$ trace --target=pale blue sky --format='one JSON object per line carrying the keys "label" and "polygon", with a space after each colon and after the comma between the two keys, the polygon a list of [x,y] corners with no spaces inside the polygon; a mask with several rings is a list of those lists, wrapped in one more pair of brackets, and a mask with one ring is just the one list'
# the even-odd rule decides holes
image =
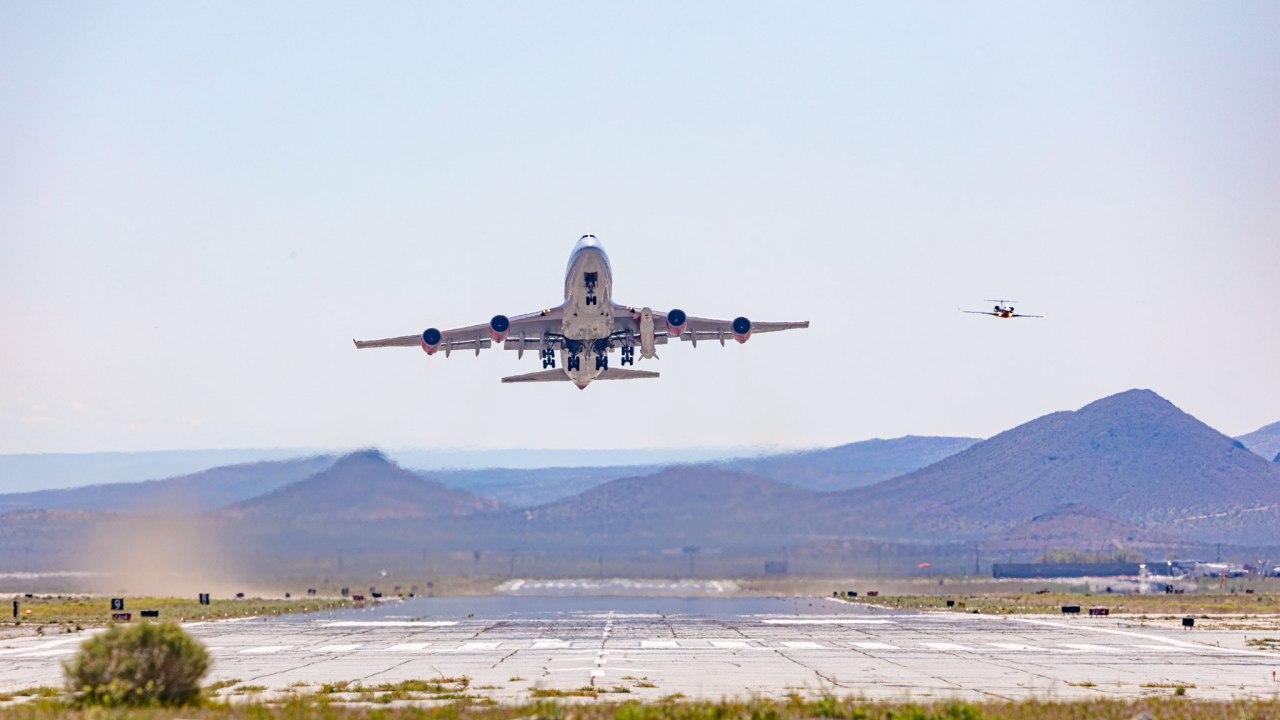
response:
{"label": "pale blue sky", "polygon": [[[815,445],[906,433],[983,435],[1132,386],[1149,387],[1232,435],[1280,418],[1280,5],[1272,2],[991,4],[523,3],[374,4],[4,2],[0,18],[0,453],[212,447],[593,447]],[[662,348],[658,382],[500,386],[500,375],[538,369],[536,356],[426,357],[416,349],[354,352],[350,338],[406,334],[540,308],[558,302],[566,253],[583,232],[598,234],[612,256],[618,300],[704,315],[814,321],[809,332],[757,337],[744,347]],[[1048,320],[1005,322],[955,312],[1000,293]]]}

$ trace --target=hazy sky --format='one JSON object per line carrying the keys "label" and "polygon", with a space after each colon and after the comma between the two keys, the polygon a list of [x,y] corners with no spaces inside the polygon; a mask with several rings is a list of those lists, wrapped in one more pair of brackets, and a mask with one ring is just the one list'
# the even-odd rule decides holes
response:
{"label": "hazy sky", "polygon": [[[632,3],[337,3],[3,3],[0,7],[0,452],[236,447],[595,447],[814,445],[905,433],[989,435],[1030,418],[1135,386],[1150,388],[1232,435],[1280,418],[1280,3],[1185,3]],[[355,352],[350,341],[462,325],[557,304],[568,250],[584,232],[598,234],[613,259],[617,300],[711,316],[813,321],[811,331],[758,337],[744,346],[661,347],[660,381],[501,386],[499,376],[539,369],[537,355],[427,356],[415,349]],[[1000,295],[1050,318],[1014,322],[957,313]]]}

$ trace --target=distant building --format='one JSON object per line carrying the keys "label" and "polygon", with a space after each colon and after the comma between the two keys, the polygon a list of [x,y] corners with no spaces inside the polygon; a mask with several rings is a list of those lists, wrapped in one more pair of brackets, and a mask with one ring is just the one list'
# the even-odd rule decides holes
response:
{"label": "distant building", "polygon": [[992,568],[993,578],[1045,578],[1107,576],[1139,576],[1144,566],[1139,563],[1112,562],[1114,563],[995,563]]}

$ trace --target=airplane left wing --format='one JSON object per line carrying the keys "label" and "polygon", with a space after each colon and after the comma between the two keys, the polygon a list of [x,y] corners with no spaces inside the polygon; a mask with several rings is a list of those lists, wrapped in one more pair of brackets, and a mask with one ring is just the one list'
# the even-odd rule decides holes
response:
{"label": "airplane left wing", "polygon": [[[441,330],[429,329],[422,334],[371,340],[354,340],[355,348],[362,349],[389,347],[422,347],[427,345],[425,336],[433,332],[438,336],[430,351],[443,350],[447,357],[451,352],[471,350],[478,354],[480,350],[492,347],[491,323]],[[508,321],[502,348],[520,350],[541,347],[547,334],[555,335],[559,333],[563,315],[562,306],[510,317],[498,316]]]}

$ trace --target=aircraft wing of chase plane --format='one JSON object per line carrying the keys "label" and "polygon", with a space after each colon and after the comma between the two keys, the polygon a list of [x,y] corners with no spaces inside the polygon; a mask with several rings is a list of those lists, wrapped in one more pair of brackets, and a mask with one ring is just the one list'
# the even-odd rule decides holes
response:
{"label": "aircraft wing of chase plane", "polygon": [[595,236],[583,236],[571,252],[565,277],[564,302],[554,307],[517,316],[495,315],[488,323],[444,330],[432,327],[419,334],[374,340],[354,341],[358,349],[388,347],[419,347],[429,355],[442,351],[446,357],[455,351],[479,351],[496,346],[516,351],[520,358],[527,351],[539,351],[543,371],[502,378],[503,383],[569,381],[583,389],[594,380],[657,378],[659,373],[610,366],[610,355],[618,352],[618,366],[634,365],[637,347],[643,359],[657,358],[655,347],[678,339],[696,346],[699,342],[716,341],[723,346],[728,338],[744,344],[754,334],[809,327],[809,322],[756,322],[744,317],[726,320],[690,316],[678,309],[663,311],[617,304],[612,299],[612,272],[608,257]]}

